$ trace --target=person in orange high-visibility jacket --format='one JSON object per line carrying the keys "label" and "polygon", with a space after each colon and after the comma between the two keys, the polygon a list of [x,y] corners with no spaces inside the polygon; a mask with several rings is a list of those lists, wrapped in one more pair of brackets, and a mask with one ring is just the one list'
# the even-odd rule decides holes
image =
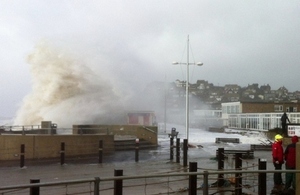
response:
{"label": "person in orange high-visibility jacket", "polygon": [[[282,166],[284,162],[284,151],[282,145],[282,141],[283,137],[279,134],[278,133],[275,137],[275,141],[272,145],[272,151],[273,163],[276,171],[277,170],[282,170]],[[281,188],[282,184],[283,184],[282,180],[282,176],[281,173],[274,173],[274,178],[273,176],[274,182],[274,187],[277,188]]]}

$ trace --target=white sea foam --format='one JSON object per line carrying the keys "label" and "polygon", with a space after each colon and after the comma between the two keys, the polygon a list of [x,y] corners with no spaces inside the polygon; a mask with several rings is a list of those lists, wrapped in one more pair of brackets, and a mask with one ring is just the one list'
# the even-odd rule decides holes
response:
{"label": "white sea foam", "polygon": [[[215,143],[216,138],[237,138],[240,140],[240,144],[244,144],[248,145],[253,144],[264,144],[269,142],[268,139],[265,134],[257,132],[256,133],[252,133],[252,132],[240,134],[237,132],[238,133],[234,133],[216,132],[218,133],[208,131],[203,129],[194,128],[190,128],[189,131],[189,143],[197,145],[197,144],[210,143],[208,144]],[[174,127],[177,129],[175,130],[179,132],[179,137],[186,139],[186,131],[185,126],[173,124],[167,124],[167,131],[171,131],[172,127]],[[231,144],[229,143],[226,145],[230,146]]]}

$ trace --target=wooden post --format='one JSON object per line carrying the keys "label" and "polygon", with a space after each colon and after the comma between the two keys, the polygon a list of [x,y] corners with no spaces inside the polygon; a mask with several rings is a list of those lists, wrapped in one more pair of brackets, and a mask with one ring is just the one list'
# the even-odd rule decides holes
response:
{"label": "wooden post", "polygon": [[[242,195],[242,174],[240,173],[236,173],[235,176],[235,195]],[[242,170],[242,154],[240,153],[236,153],[235,156],[235,169],[238,170]]]}
{"label": "wooden post", "polygon": [[183,144],[183,166],[186,167],[187,167],[187,158],[188,152],[187,154],[188,150],[188,140],[186,139],[182,140],[184,141]]}
{"label": "wooden post", "polygon": [[[197,193],[197,175],[190,175],[189,178],[189,195],[196,195]],[[197,162],[190,162],[189,165],[189,172],[197,172]]]}
{"label": "wooden post", "polygon": [[[266,179],[267,181],[266,173],[259,173],[258,182],[258,194],[266,194],[267,191],[266,186]],[[259,170],[266,170],[267,166],[267,160],[265,159],[258,159],[258,166]]]}
{"label": "wooden post", "polygon": [[[39,195],[40,193],[40,188],[38,187],[30,187],[30,195]],[[40,180],[38,179],[30,179],[30,182],[31,184],[36,183],[40,183]]]}
{"label": "wooden post", "polygon": [[173,158],[174,154],[173,150],[174,146],[174,141],[172,135],[170,138],[170,160],[173,160],[174,156]]}
{"label": "wooden post", "polygon": [[65,143],[63,142],[61,142],[61,148],[60,155],[61,165],[64,165],[65,163]]}
{"label": "wooden post", "polygon": [[103,140],[99,140],[99,150],[98,159],[98,163],[102,163],[103,155]]}
{"label": "wooden post", "polygon": [[139,160],[139,140],[138,137],[135,141],[135,146],[136,144],[135,149],[135,162],[138,162]]}
{"label": "wooden post", "polygon": [[176,141],[176,163],[180,163],[180,138],[177,138]]}
{"label": "wooden post", "polygon": [[[225,157],[224,152],[224,148],[218,148],[217,159],[218,157],[218,169],[219,171],[223,171],[224,169],[224,163]],[[218,174],[218,187],[222,187],[224,184],[224,174]]]}
{"label": "wooden post", "polygon": [[[114,195],[122,195],[123,193],[123,189],[122,191],[123,185],[123,180],[115,180],[114,183]],[[114,176],[123,176],[123,170],[115,170],[114,172]]]}
{"label": "wooden post", "polygon": [[95,177],[94,188],[94,195],[99,195],[99,189],[100,191],[99,187],[100,183],[100,178],[99,177]]}
{"label": "wooden post", "polygon": [[23,168],[25,165],[25,144],[21,144],[20,155],[20,168]]}

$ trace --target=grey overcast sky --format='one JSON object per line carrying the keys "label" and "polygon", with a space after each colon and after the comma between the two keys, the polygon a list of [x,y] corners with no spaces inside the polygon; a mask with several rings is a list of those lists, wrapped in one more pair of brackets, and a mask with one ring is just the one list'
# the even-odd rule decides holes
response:
{"label": "grey overcast sky", "polygon": [[39,43],[45,41],[50,45],[73,52],[74,58],[84,64],[97,74],[112,77],[122,85],[126,84],[133,87],[137,84],[144,87],[151,81],[164,81],[166,73],[166,81],[185,80],[186,66],[173,66],[172,61],[179,61],[185,63],[187,59],[186,51],[187,35],[190,39],[190,62],[203,62],[204,66],[200,67],[190,66],[190,83],[199,80],[206,80],[215,85],[236,84],[243,86],[255,83],[261,85],[270,84],[273,90],[284,86],[290,91],[300,90],[299,78],[300,74],[300,2],[295,0],[284,1],[274,0],[247,0],[243,1],[235,0],[189,0],[185,1],[173,0],[130,0],[126,1],[116,0],[21,0],[0,0],[0,54],[1,74],[0,117],[15,116],[18,109],[21,105],[24,97],[32,91],[32,75],[27,58]]}

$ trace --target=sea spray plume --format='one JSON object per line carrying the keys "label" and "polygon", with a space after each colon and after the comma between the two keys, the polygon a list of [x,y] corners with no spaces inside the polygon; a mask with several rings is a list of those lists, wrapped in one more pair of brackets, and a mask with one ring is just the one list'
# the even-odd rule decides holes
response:
{"label": "sea spray plume", "polygon": [[114,89],[108,78],[104,78],[105,72],[100,76],[92,72],[88,67],[84,65],[78,60],[73,58],[64,51],[56,48],[45,42],[41,42],[36,47],[33,53],[28,56],[28,61],[32,76],[32,92],[25,97],[21,106],[17,113],[14,123],[16,125],[36,125],[43,121],[48,120],[57,123],[59,127],[70,127],[74,124],[101,123],[108,123],[107,119],[113,117],[106,117],[106,114],[118,113],[122,112],[122,108],[119,96]]}

